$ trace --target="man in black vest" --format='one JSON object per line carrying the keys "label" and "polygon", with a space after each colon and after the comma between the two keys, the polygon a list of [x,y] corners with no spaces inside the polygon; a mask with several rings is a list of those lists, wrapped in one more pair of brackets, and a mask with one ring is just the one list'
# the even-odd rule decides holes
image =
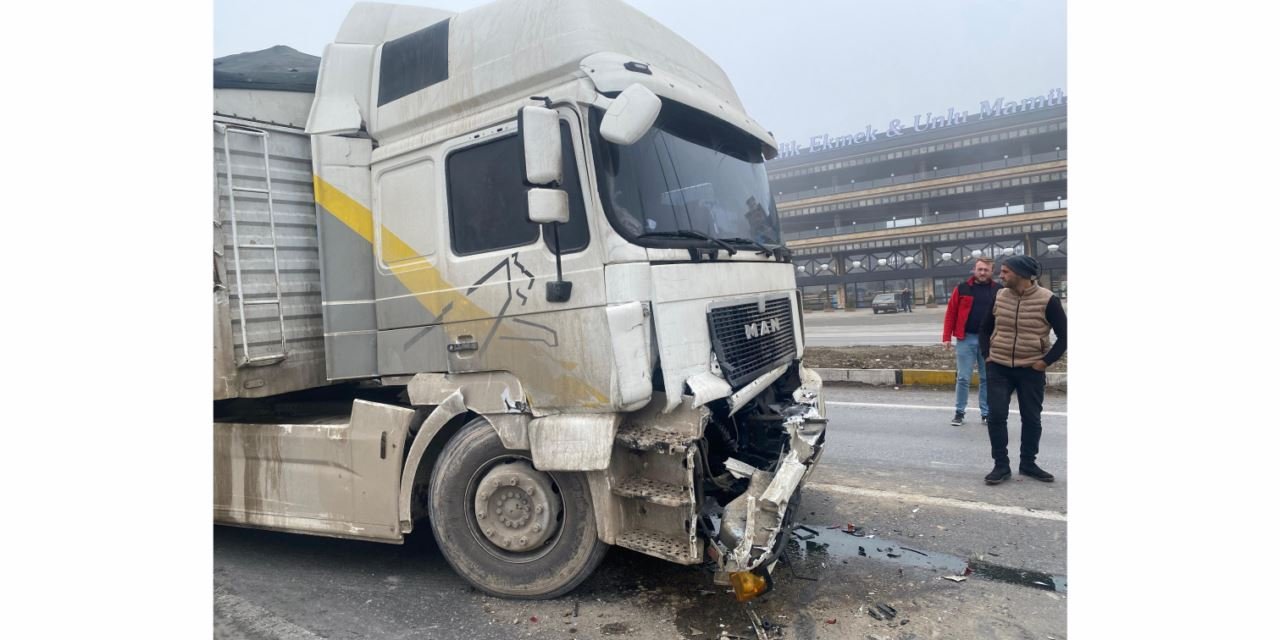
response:
{"label": "man in black vest", "polygon": [[[999,484],[1011,477],[1007,423],[1011,396],[1016,393],[1020,410],[1021,436],[1019,473],[1043,482],[1054,482],[1054,476],[1036,464],[1042,430],[1041,415],[1046,383],[1046,369],[1062,357],[1067,349],[1067,319],[1060,299],[1035,282],[1041,271],[1040,263],[1030,256],[1018,255],[1005,260],[999,272],[1005,288],[998,293],[990,314],[985,317],[979,331],[981,352],[987,365],[991,384],[991,410],[988,431],[994,463],[993,471],[985,477],[986,484]],[[1051,331],[1057,338],[1050,347],[1049,339]]]}

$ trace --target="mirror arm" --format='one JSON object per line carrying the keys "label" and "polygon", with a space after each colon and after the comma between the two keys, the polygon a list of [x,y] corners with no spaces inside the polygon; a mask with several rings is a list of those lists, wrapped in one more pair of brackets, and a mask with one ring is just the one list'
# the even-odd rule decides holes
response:
{"label": "mirror arm", "polygon": [[556,258],[556,280],[553,282],[547,282],[546,289],[547,298],[549,302],[566,302],[569,300],[573,283],[563,280],[561,260],[561,250],[558,232],[560,223],[556,222],[551,225],[552,227],[554,250]]}
{"label": "mirror arm", "polygon": [[555,249],[556,261],[556,277],[557,281],[563,281],[561,259],[561,250],[558,232],[559,225],[561,224],[557,222],[552,224],[553,236],[553,241]]}

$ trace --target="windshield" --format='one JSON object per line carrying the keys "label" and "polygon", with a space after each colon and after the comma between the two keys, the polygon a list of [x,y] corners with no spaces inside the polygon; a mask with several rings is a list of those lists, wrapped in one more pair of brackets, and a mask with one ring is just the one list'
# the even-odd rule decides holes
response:
{"label": "windshield", "polygon": [[660,116],[648,133],[629,147],[612,144],[598,135],[603,111],[592,109],[592,129],[601,198],[613,226],[633,243],[653,247],[685,247],[707,243],[695,234],[731,241],[752,242],[773,246],[780,245],[779,217],[769,187],[760,142],[729,124],[677,103],[664,101]]}

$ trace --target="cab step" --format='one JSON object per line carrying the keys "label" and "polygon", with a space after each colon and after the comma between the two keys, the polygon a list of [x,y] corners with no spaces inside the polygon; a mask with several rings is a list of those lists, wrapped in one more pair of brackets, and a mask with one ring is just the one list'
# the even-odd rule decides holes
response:
{"label": "cab step", "polygon": [[688,537],[669,536],[662,533],[643,529],[633,529],[619,535],[616,539],[615,545],[684,565],[694,565],[702,562],[702,542],[699,538],[691,541]]}
{"label": "cab step", "polygon": [[689,489],[678,485],[640,476],[631,476],[612,488],[612,493],[620,497],[631,498],[658,505],[677,508],[688,507],[692,505],[692,500]]}
{"label": "cab step", "polygon": [[654,451],[665,454],[682,454],[696,442],[696,437],[657,427],[630,424],[620,427],[615,438],[616,443],[625,448],[637,451]]}

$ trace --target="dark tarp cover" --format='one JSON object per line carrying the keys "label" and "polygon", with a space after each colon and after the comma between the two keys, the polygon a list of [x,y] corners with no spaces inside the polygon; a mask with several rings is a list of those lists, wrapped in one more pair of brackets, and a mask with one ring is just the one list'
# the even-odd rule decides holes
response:
{"label": "dark tarp cover", "polygon": [[314,93],[321,58],[300,52],[288,46],[278,45],[264,50],[230,55],[214,60],[214,88],[239,89],[252,89]]}

